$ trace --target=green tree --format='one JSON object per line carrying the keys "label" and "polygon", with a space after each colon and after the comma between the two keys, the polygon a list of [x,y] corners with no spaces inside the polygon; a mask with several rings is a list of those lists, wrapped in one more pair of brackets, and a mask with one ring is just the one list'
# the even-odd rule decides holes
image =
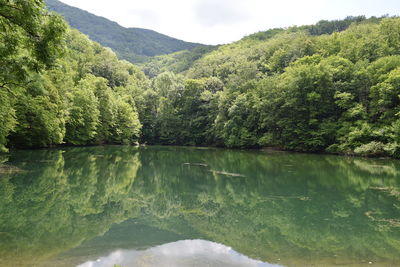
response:
{"label": "green tree", "polygon": [[5,152],[9,149],[6,148],[7,140],[7,138],[10,132],[12,132],[15,128],[16,123],[17,123],[15,115],[14,103],[15,99],[7,92],[3,90],[0,90],[0,116],[1,120],[0,127],[0,152]]}
{"label": "green tree", "polygon": [[93,144],[99,127],[99,116],[100,116],[98,100],[95,95],[94,92],[96,88],[96,79],[90,76],[88,76],[79,82],[79,84],[72,90],[74,90],[71,101],[71,105],[68,118],[66,122],[66,134],[65,139],[67,143],[78,145]]}
{"label": "green tree", "polygon": [[2,118],[0,129],[0,150],[6,150],[7,136],[15,129],[14,127],[17,123],[14,104],[19,96],[19,94],[23,94],[25,89],[32,79],[31,74],[52,66],[63,49],[63,44],[62,40],[66,27],[64,22],[60,16],[46,12],[44,1],[40,0],[0,0],[0,99]]}
{"label": "green tree", "polygon": [[63,47],[62,42],[66,26],[62,18],[58,15],[52,14],[47,11],[43,0],[1,0],[0,5],[0,30],[2,34],[0,36],[1,43],[0,50],[0,66],[1,64],[0,84],[1,88],[8,88],[15,84],[19,84],[25,81],[30,71],[38,71],[44,68],[52,65],[57,58]]}

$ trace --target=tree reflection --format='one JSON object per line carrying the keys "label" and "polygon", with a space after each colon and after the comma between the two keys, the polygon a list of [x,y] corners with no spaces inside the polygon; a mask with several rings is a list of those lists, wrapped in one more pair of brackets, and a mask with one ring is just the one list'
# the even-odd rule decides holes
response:
{"label": "tree reflection", "polygon": [[[120,230],[127,236],[135,236],[135,242],[127,240],[125,248],[143,248],[148,244],[146,235],[136,234],[141,228],[133,225],[141,224],[156,230],[176,234],[171,239],[204,239],[226,245],[247,256],[267,262],[291,265],[300,265],[310,263],[320,265],[372,262],[394,263],[400,259],[400,180],[400,166],[398,161],[315,155],[166,147],[133,148],[129,147],[99,147],[56,150],[14,152],[7,161],[24,172],[0,174],[0,265],[32,266],[32,262],[39,263],[107,232],[112,224],[134,219],[136,223]],[[111,240],[121,238],[111,233],[86,244],[94,247],[90,251],[98,250],[106,252],[117,248]],[[150,245],[161,245],[165,240],[160,233],[159,241],[155,236]]]}
{"label": "tree reflection", "polygon": [[40,151],[26,151],[15,153],[9,161],[14,162],[25,172],[18,174],[2,175],[0,195],[0,266],[31,266],[61,252],[77,246],[83,241],[94,237],[107,231],[113,223],[122,221],[138,212],[131,207],[127,210],[126,198],[133,182],[140,164],[137,151],[129,149],[73,148],[75,149]]}
{"label": "tree reflection", "polygon": [[[288,265],[314,262],[318,264],[370,261],[394,261],[399,259],[400,245],[400,210],[398,190],[399,186],[400,167],[398,161],[282,153],[270,154],[247,151],[207,150],[160,148],[141,154],[142,162],[158,168],[140,168],[138,177],[152,177],[140,181],[140,186],[134,186],[133,192],[137,197],[146,196],[146,216],[141,217],[142,223],[155,225],[160,228],[186,235],[191,231],[193,238],[203,238],[230,246],[244,254],[265,261],[277,263],[279,258]],[[243,176],[222,175],[222,173],[235,173]],[[209,172],[217,169],[221,172]]]}

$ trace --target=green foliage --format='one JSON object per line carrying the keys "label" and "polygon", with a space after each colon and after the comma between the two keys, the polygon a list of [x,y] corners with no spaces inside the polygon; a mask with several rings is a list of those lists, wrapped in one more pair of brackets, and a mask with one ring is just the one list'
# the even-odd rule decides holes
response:
{"label": "green foliage", "polygon": [[[45,62],[40,73],[34,69],[24,68],[23,81],[5,83],[0,94],[2,121],[0,128],[0,150],[6,151],[6,146],[19,148],[38,147],[47,147],[64,143],[76,145],[82,145],[106,143],[129,144],[136,142],[139,138],[141,125],[139,121],[136,103],[147,84],[147,80],[140,70],[129,63],[124,61],[119,61],[113,52],[93,42],[75,30],[68,30],[63,36],[65,46],[63,56],[57,55],[53,51],[50,57],[57,56],[52,66],[45,69]],[[5,74],[3,79],[15,79],[12,75]],[[26,54],[26,58],[38,61],[34,56]],[[17,70],[13,72],[16,76],[20,75]]]}
{"label": "green foliage", "polygon": [[6,146],[7,142],[7,138],[10,132],[12,132],[15,128],[17,121],[15,117],[15,110],[13,107],[13,103],[15,100],[10,97],[9,93],[3,90],[0,90],[0,116],[1,120],[0,127],[0,152],[6,152],[7,150]]}
{"label": "green foliage", "polygon": [[68,45],[71,49],[70,54],[73,62],[63,63],[72,66],[75,74],[70,74],[75,84],[67,93],[67,117],[65,142],[78,145],[108,143],[129,144],[136,142],[139,138],[141,125],[139,121],[135,98],[142,94],[146,82],[145,78],[136,67],[125,61],[119,61],[112,51],[90,41],[75,31],[70,31],[68,38]]}
{"label": "green foliage", "polygon": [[21,148],[32,147],[47,147],[53,144],[58,144],[62,143],[65,132],[65,124],[64,117],[62,113],[63,112],[57,104],[51,103],[50,97],[44,96],[33,97],[27,96],[19,98],[15,108],[16,110],[18,123],[14,133],[10,137],[10,142],[13,146]]}
{"label": "green foliage", "polygon": [[[60,16],[48,13],[42,0],[1,0],[0,5],[0,16],[1,44],[0,48],[1,68],[1,83],[3,87],[11,83],[10,78],[23,78],[28,70],[40,70],[53,64],[59,53],[62,49],[62,38],[65,31],[65,25]],[[13,82],[19,82],[18,80]]]}
{"label": "green foliage", "polygon": [[[65,26],[57,15],[48,15],[39,23],[36,10],[46,13],[42,2],[10,2],[16,4],[27,17],[27,22],[21,22],[21,14],[15,11],[10,18],[4,15],[8,8],[6,4],[0,11],[0,18],[3,43],[0,48],[3,71],[0,75],[0,104],[0,113],[4,122],[0,126],[0,150],[5,151],[9,147],[45,147],[65,143],[73,145],[106,144],[132,144],[138,141],[151,144],[213,146],[240,148],[268,146],[297,151],[342,153],[369,156],[384,156],[399,157],[400,75],[400,35],[399,18],[350,17],[339,21],[321,21],[317,25],[271,30],[250,35],[237,42],[217,47],[198,47],[193,50],[158,57],[141,66],[145,73],[152,78],[148,80],[141,70],[126,61],[121,61],[113,51],[93,42],[75,30],[69,30],[64,34]],[[49,0],[49,6],[61,8],[64,13],[79,15],[79,11]],[[27,41],[35,35],[40,43]]]}
{"label": "green foliage", "polygon": [[168,72],[181,73],[186,71],[191,68],[195,61],[196,61],[206,54],[218,48],[215,46],[200,46],[190,50],[186,50],[166,55],[157,56],[149,60],[143,64],[142,68],[144,72],[148,77],[153,78],[160,74],[164,72]]}
{"label": "green foliage", "polygon": [[114,143],[125,144],[131,144],[138,139],[140,133],[141,125],[139,121],[137,112],[123,97],[119,96],[115,101],[115,117],[112,121],[114,122],[116,126],[112,128],[111,134],[109,140]]}
{"label": "green foliage", "polygon": [[203,79],[188,79],[184,81],[182,76],[174,74],[170,72],[159,74],[153,81],[153,89],[145,91],[145,106],[139,112],[143,122],[142,137],[142,142],[147,142],[152,144],[183,145],[195,145],[214,144],[213,126],[212,125],[216,117],[215,110],[216,104],[216,97],[212,94],[223,89],[219,86],[223,86],[220,80],[215,78]]}
{"label": "green foliage", "polygon": [[100,116],[98,100],[94,94],[95,86],[92,79],[90,77],[80,81],[78,85],[74,89],[73,96],[71,100],[71,106],[69,110],[69,116],[66,125],[66,134],[65,138],[66,142],[76,145],[82,145],[94,143],[94,139],[97,134],[97,130],[99,126],[99,116]]}
{"label": "green foliage", "polygon": [[[17,122],[16,110],[14,106],[17,98],[21,96],[28,85],[31,81],[30,77],[32,73],[36,73],[52,66],[63,49],[62,37],[64,36],[65,29],[65,25],[63,21],[58,15],[50,14],[46,10],[43,1],[23,0],[0,0],[0,111],[1,115],[0,132],[0,151],[6,151],[7,138],[9,134],[15,130],[15,126]],[[46,102],[43,98],[37,102]]]}
{"label": "green foliage", "polygon": [[372,141],[372,142],[365,144],[362,145],[354,149],[354,152],[359,155],[370,156],[381,156],[385,155],[385,146],[384,144],[380,142]]}
{"label": "green foliage", "polygon": [[[308,30],[311,35],[316,35],[331,34],[335,32],[340,32],[346,30],[351,24],[356,23],[364,22],[367,20],[365,16],[358,16],[354,17],[350,16],[348,17],[347,17],[343,20],[335,20],[331,21],[323,20],[319,21],[316,25],[306,26],[304,27],[308,29]],[[368,21],[371,21],[380,20],[372,16],[372,18],[368,19]]]}
{"label": "green foliage", "polygon": [[[400,18],[380,18],[350,17],[340,21],[322,21],[314,26],[294,27],[286,30],[276,29],[249,36],[235,43],[219,47],[196,60],[184,74],[187,81],[180,81],[180,90],[173,89],[163,74],[154,79],[152,98],[159,111],[153,110],[154,127],[143,132],[142,140],[150,143],[192,145],[220,145],[230,147],[246,147],[271,146],[298,151],[343,153],[370,156],[398,156],[397,126],[396,122],[400,113],[400,72],[398,26]],[[216,90],[207,88],[207,81],[216,81]],[[171,64],[166,60],[166,68]]]}

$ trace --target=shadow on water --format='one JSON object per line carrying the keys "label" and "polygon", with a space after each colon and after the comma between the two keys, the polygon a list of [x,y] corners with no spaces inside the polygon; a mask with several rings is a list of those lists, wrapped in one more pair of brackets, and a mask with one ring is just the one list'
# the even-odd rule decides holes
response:
{"label": "shadow on water", "polygon": [[[334,156],[223,150],[170,147],[147,147],[141,148],[113,146],[109,147],[69,148],[60,150],[20,151],[11,153],[3,163],[23,171],[0,173],[0,266],[74,266],[99,259],[110,259],[118,253],[129,255],[158,255],[158,248],[169,248],[170,244],[189,244],[187,240],[204,240],[200,247],[232,249],[241,258],[254,262],[267,262],[289,266],[336,265],[360,266],[369,262],[382,266],[394,264],[400,260],[400,162],[391,160],[352,158]],[[199,252],[203,260],[220,260],[206,249]],[[190,262],[199,258],[187,256],[183,250],[180,258],[164,258],[165,262],[184,259]],[[221,265],[239,267],[232,261]]]}

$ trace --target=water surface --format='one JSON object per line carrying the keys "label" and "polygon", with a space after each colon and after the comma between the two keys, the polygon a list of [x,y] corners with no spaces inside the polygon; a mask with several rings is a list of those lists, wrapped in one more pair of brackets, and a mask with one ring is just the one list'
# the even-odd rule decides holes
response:
{"label": "water surface", "polygon": [[118,264],[124,266],[379,266],[397,266],[400,261],[400,162],[395,160],[353,158],[322,155],[310,155],[278,152],[168,147],[111,147],[71,148],[33,151],[18,151],[0,157],[0,207],[0,266],[83,266],[103,267]]}

